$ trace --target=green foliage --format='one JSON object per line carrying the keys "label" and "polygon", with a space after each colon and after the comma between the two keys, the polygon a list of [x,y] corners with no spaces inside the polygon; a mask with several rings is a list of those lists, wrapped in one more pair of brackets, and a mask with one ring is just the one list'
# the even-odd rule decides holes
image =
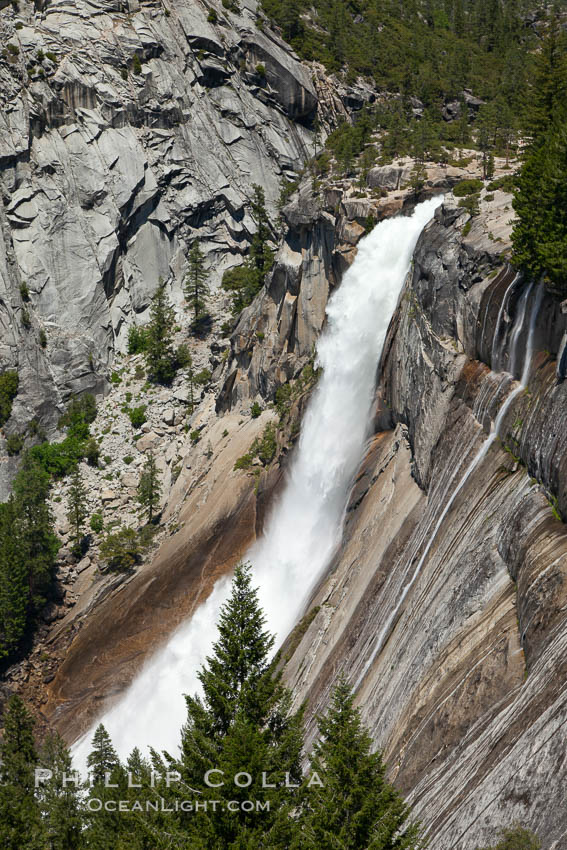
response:
{"label": "green foliage", "polygon": [[39,753],[39,766],[52,772],[52,776],[39,785],[37,797],[48,841],[49,850],[78,850],[83,847],[81,802],[79,796],[79,790],[74,783],[65,781],[73,772],[70,752],[62,738],[55,732],[47,736]]}
{"label": "green foliage", "polygon": [[335,688],[328,714],[318,718],[320,739],[314,748],[311,758],[311,771],[317,773],[323,783],[322,787],[315,785],[305,793],[299,817],[302,839],[294,846],[306,850],[317,850],[322,847],[360,848],[365,847],[383,847],[416,848],[422,846],[417,825],[406,825],[410,810],[394,787],[385,778],[385,767],[380,752],[371,753],[372,739],[361,723],[360,710],[354,707],[354,696],[345,680],[341,679]]}
{"label": "green foliage", "polygon": [[104,524],[102,513],[96,512],[91,516],[89,523],[91,530],[97,533],[103,532]]}
{"label": "green foliage", "polygon": [[175,374],[176,360],[172,340],[172,329],[174,322],[174,311],[168,300],[164,282],[160,280],[151,304],[151,321],[147,327],[148,341],[146,352],[146,359],[148,370],[148,379],[153,382],[166,385],[170,384]]}
{"label": "green foliage", "polygon": [[[231,309],[234,316],[238,316],[246,306],[251,303],[261,287],[260,275],[250,262],[246,261],[241,265],[228,270],[224,272],[221,284],[221,288],[229,294],[231,299]],[[232,325],[226,330],[230,333],[232,329]]]}
{"label": "green foliage", "polygon": [[48,340],[47,339],[47,335],[44,329],[42,328],[41,327],[39,334],[39,341],[41,348],[45,349],[47,345]]}
{"label": "green foliage", "polygon": [[147,351],[149,340],[148,330],[145,327],[131,326],[128,332],[128,353],[133,355]]}
{"label": "green foliage", "polygon": [[266,425],[259,445],[258,456],[261,461],[264,465],[268,465],[271,463],[275,456],[277,448],[276,431],[274,423],[272,422]]}
{"label": "green foliage", "polygon": [[199,386],[205,386],[211,381],[212,375],[211,371],[208,369],[204,369],[197,373],[194,377],[194,383]]}
{"label": "green foliage", "polygon": [[20,295],[22,299],[24,302],[28,302],[30,299],[29,290],[26,282],[22,282],[20,285]]}
{"label": "green foliage", "polygon": [[299,185],[300,180],[288,180],[283,177],[280,187],[280,193],[277,205],[280,212],[297,189]]}
{"label": "green foliage", "polygon": [[83,525],[88,513],[87,508],[87,494],[78,465],[73,472],[69,488],[67,507],[67,517],[74,531],[75,541],[79,542],[82,536],[82,531]]}
{"label": "green foliage", "polygon": [[500,834],[500,839],[496,845],[484,848],[484,850],[540,850],[541,846],[541,842],[534,833],[520,826],[503,829]]}
{"label": "green foliage", "polygon": [[193,323],[194,327],[202,324],[208,314],[206,314],[206,308],[210,292],[208,284],[209,273],[205,267],[205,259],[200,247],[199,240],[195,240],[189,254],[189,270],[185,279],[184,286],[186,298],[193,312]]}
{"label": "green foliage", "polygon": [[207,19],[209,23],[216,24],[218,20],[218,16],[215,9],[214,8],[210,8],[208,14]]}
{"label": "green foliage", "polygon": [[136,530],[128,527],[123,527],[116,531],[108,534],[100,544],[100,556],[106,563],[109,570],[122,572],[130,570],[141,561],[145,548],[144,544]]}
{"label": "green foliage", "polygon": [[251,409],[251,416],[253,419],[257,418],[261,415],[262,411],[260,404],[256,401],[252,404]]}
{"label": "green foliage", "polygon": [[523,7],[510,0],[492,4],[486,2],[465,4],[456,0],[392,4],[377,0],[360,0],[355,4],[340,0],[261,0],[265,13],[282,28],[283,36],[304,59],[322,61],[330,71],[343,71],[348,82],[360,75],[371,78],[379,89],[420,98],[426,107],[438,109],[445,99],[454,98],[467,87],[484,99],[491,98],[499,89],[518,112],[521,105],[523,90],[533,62],[528,51],[537,41],[524,25]]}
{"label": "green foliage", "polygon": [[[298,800],[298,789],[282,788],[286,772],[291,783],[299,785],[301,777],[301,715],[290,713],[290,696],[269,661],[274,639],[265,629],[265,620],[252,584],[249,565],[239,565],[236,569],[230,598],[221,610],[218,624],[219,637],[198,676],[202,685],[203,697],[187,696],[187,722],[183,730],[180,762],[176,766],[185,785],[198,790],[200,799],[241,800],[251,799],[269,803],[269,809],[260,815],[240,810],[227,817],[209,811],[179,817],[179,826],[183,831],[201,839],[203,847],[254,847],[289,846],[275,842],[282,829],[290,830],[290,814],[293,803]],[[233,783],[212,789],[202,783],[205,770],[218,768],[230,777],[246,769],[253,779],[248,788],[238,788]],[[269,773],[275,788],[263,787],[261,770]]]}
{"label": "green foliage", "polygon": [[476,193],[480,192],[483,187],[483,183],[482,180],[476,179],[465,179],[457,183],[453,190],[453,194],[457,197],[461,198]]}
{"label": "green foliage", "polygon": [[266,74],[266,70],[265,66],[261,63],[258,63],[256,66],[255,71],[258,76],[264,78]]}
{"label": "green foliage", "polygon": [[85,444],[82,439],[70,436],[59,443],[53,443],[45,442],[30,449],[29,453],[33,460],[47,473],[55,478],[64,477],[75,469],[77,464],[84,457]]}
{"label": "green foliage", "polygon": [[66,428],[68,436],[82,439],[86,439],[89,435],[89,425],[95,421],[97,414],[97,407],[95,398],[91,393],[87,393],[81,396],[74,396],[70,401],[64,415],[60,417],[58,424],[59,429]]}
{"label": "green foliage", "polygon": [[255,458],[258,458],[264,466],[270,465],[276,455],[277,447],[276,429],[274,423],[270,422],[266,426],[261,437],[254,440],[248,452],[244,455],[237,459],[234,465],[234,470],[246,470],[251,467]]}
{"label": "green foliage", "polygon": [[30,314],[27,308],[23,308],[21,314],[21,320],[22,326],[25,330],[29,330],[31,327],[31,319]]}
{"label": "green foliage", "polygon": [[113,371],[110,376],[110,382],[115,385],[118,385],[122,383],[122,380],[118,372],[114,371]]}
{"label": "green foliage", "polygon": [[0,505],[0,657],[10,656],[17,650],[25,636],[31,633],[36,624],[37,616],[45,604],[54,586],[55,580],[55,559],[60,544],[54,533],[54,520],[48,503],[49,489],[49,476],[28,451],[23,457],[20,469],[13,482],[13,494],[8,502]]}
{"label": "green foliage", "polygon": [[25,437],[21,434],[13,433],[8,436],[6,442],[6,446],[8,455],[13,456],[19,454],[22,449],[24,445]]}
{"label": "green foliage", "polygon": [[460,200],[458,206],[467,210],[473,217],[479,214],[480,208],[479,209],[480,195],[478,194],[470,194]]}
{"label": "green foliage", "polygon": [[137,490],[137,496],[140,506],[142,515],[146,516],[148,523],[151,523],[155,512],[159,507],[161,495],[160,472],[156,463],[154,454],[149,452],[143,468]]}
{"label": "green foliage", "polygon": [[84,456],[89,466],[93,467],[97,467],[99,463],[100,453],[100,448],[99,444],[95,438],[91,436],[87,441],[84,447]]}
{"label": "green foliage", "polygon": [[133,428],[138,429],[145,423],[147,419],[146,415],[147,405],[140,405],[133,408],[127,409],[127,414],[129,418]]}
{"label": "green foliage", "polygon": [[235,462],[233,469],[236,471],[241,470],[245,470],[249,469],[252,465],[254,458],[254,456],[249,452],[244,455],[238,458]]}
{"label": "green foliage", "polygon": [[492,192],[500,189],[505,192],[513,192],[517,186],[517,177],[511,174],[509,175],[504,175],[492,181],[487,185],[487,189]]}
{"label": "green foliage", "polygon": [[112,744],[110,737],[102,723],[98,725],[92,740],[92,749],[87,758],[87,765],[90,771],[91,776],[91,780],[94,785],[104,784],[106,773],[111,773],[118,766],[119,762],[117,754]]}
{"label": "green foliage", "polygon": [[350,173],[354,164],[354,160],[363,150],[376,128],[375,116],[366,108],[362,113],[357,116],[354,123],[344,122],[335,130],[331,133],[327,140],[326,145],[336,158],[342,171]]}
{"label": "green foliage", "polygon": [[42,850],[45,846],[45,836],[39,809],[34,796],[34,770],[38,763],[38,759],[33,735],[34,721],[19,696],[15,695],[9,699],[4,720],[4,732],[0,748],[0,824],[3,850]]}
{"label": "green foliage", "polygon": [[177,364],[179,368],[188,368],[192,366],[192,358],[189,346],[183,343],[184,344],[179,345],[176,352],[176,358]]}
{"label": "green foliage", "polygon": [[567,291],[567,218],[565,214],[567,199],[567,34],[562,30],[560,20],[556,17],[550,22],[536,62],[536,71],[530,93],[529,125],[533,138],[526,152],[513,204],[517,217],[512,236],[515,263],[534,279],[544,278],[551,292],[559,298],[564,298]]}
{"label": "green foliage", "polygon": [[199,429],[194,429],[190,434],[190,438],[193,444],[197,444],[199,441],[201,437],[201,433]]}
{"label": "green foliage", "polygon": [[272,267],[273,263],[273,252],[269,246],[269,242],[271,235],[271,225],[267,214],[265,202],[265,193],[259,185],[254,184],[251,205],[251,213],[256,225],[256,231],[252,239],[249,256],[245,262],[241,265],[226,271],[223,275],[221,286],[223,290],[229,293],[232,303],[232,312],[234,316],[239,315],[242,310],[251,303],[262,287],[265,277]]}
{"label": "green foliage", "polygon": [[567,208],[567,125],[553,123],[542,139],[535,142],[526,157],[518,182],[518,188],[513,204],[517,217],[512,236],[514,251],[514,261],[531,276],[537,279],[544,276],[551,291],[561,299],[567,294],[567,218],[564,213]]}
{"label": "green foliage", "polygon": [[13,370],[9,370],[0,374],[0,427],[5,424],[10,417],[12,408],[12,403],[18,392],[19,380],[17,371]]}
{"label": "green foliage", "polygon": [[135,74],[138,75],[142,73],[142,65],[141,60],[138,54],[134,54],[132,58],[132,69]]}

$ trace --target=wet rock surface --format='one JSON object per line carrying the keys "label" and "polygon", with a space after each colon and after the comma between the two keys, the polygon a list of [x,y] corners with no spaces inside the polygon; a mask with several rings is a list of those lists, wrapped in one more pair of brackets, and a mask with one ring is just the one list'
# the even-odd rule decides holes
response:
{"label": "wet rock surface", "polygon": [[545,295],[534,320],[534,354],[528,387],[514,399],[502,424],[501,435],[477,461],[497,414],[510,391],[523,370],[530,316],[536,304],[537,288],[529,289],[525,323],[517,324],[528,282],[517,280],[508,265],[510,197],[496,191],[493,201],[481,201],[481,214],[465,229],[469,216],[448,197],[422,235],[383,354],[382,379],[377,398],[376,432],[352,493],[342,548],[310,604],[321,606],[287,669],[288,680],[297,690],[297,702],[309,698],[309,715],[323,709],[335,678],[342,670],[356,686],[363,715],[391,766],[391,775],[408,796],[435,850],[469,850],[492,843],[498,827],[519,821],[537,832],[547,850],[562,848],[567,837],[567,816],[556,804],[565,783],[563,726],[567,717],[567,672],[564,647],[567,642],[567,533],[563,522],[565,446],[559,411],[565,411],[564,384],[556,378],[566,320],[559,304]]}

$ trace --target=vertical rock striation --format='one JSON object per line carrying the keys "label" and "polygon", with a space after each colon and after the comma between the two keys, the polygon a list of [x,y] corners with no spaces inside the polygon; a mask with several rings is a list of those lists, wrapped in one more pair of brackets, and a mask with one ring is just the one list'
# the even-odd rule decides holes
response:
{"label": "vertical rock striation", "polygon": [[[286,668],[298,701],[308,697],[311,714],[323,708],[336,675],[343,670],[355,686],[363,715],[390,764],[392,776],[413,803],[435,850],[468,850],[491,842],[499,825],[522,822],[540,834],[545,848],[562,848],[567,836],[567,817],[558,804],[565,781],[564,728],[567,721],[567,617],[567,532],[558,517],[564,511],[567,447],[561,414],[567,404],[564,383],[557,380],[558,358],[566,322],[559,305],[546,295],[537,313],[537,288],[517,278],[507,265],[504,219],[509,198],[500,198],[502,241],[487,237],[487,220],[480,215],[467,237],[461,231],[468,215],[447,200],[423,234],[384,351],[374,436],[352,494],[343,544],[311,604],[321,606]],[[534,316],[534,353],[527,390],[517,394],[502,420],[500,438],[483,450],[487,435],[511,389],[524,368],[530,316]]]}

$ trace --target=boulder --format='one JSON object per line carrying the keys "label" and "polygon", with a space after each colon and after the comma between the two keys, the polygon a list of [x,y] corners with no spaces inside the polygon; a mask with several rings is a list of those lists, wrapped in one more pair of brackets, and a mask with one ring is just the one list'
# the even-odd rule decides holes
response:
{"label": "boulder", "polygon": [[163,411],[162,415],[162,419],[165,424],[169,426],[173,426],[175,422],[175,409],[172,407],[166,407]]}

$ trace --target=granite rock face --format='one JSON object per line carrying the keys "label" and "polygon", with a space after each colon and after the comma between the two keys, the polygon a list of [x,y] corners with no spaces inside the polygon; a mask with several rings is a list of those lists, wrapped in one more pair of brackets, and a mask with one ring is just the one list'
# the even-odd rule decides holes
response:
{"label": "granite rock face", "polygon": [[[298,702],[308,697],[310,716],[325,707],[335,677],[343,671],[355,687],[364,718],[390,764],[391,776],[412,802],[434,850],[470,850],[493,843],[498,827],[519,822],[538,832],[545,850],[559,850],[567,839],[567,815],[558,804],[566,779],[563,727],[567,719],[567,617],[567,533],[564,525],[566,442],[561,420],[567,401],[557,370],[566,321],[560,305],[517,276],[506,263],[509,231],[509,197],[499,192],[462,235],[468,216],[448,198],[423,233],[384,350],[376,413],[376,431],[353,489],[342,548],[310,603],[320,607],[286,671]],[[533,328],[533,356],[527,389],[514,396],[501,420],[498,439],[486,441],[494,422],[524,370],[530,324]]]}
{"label": "granite rock face", "polygon": [[[241,261],[255,227],[247,206],[252,184],[261,183],[273,211],[282,176],[292,177],[310,149],[310,123],[318,105],[310,74],[274,33],[256,28],[256,4],[249,0],[236,15],[215,2],[216,24],[207,7],[185,0],[171,5],[133,0],[57,0],[43,5],[21,2],[16,13],[11,5],[0,12],[2,42],[12,46],[0,60],[0,369],[18,368],[21,387],[7,431],[22,430],[35,417],[49,433],[57,420],[62,400],[72,392],[102,391],[115,351],[124,351],[128,326],[146,319],[150,299],[160,276],[169,282],[173,301],[180,307],[188,244],[200,236],[216,286],[224,269]],[[261,62],[265,76],[255,70]]]}

